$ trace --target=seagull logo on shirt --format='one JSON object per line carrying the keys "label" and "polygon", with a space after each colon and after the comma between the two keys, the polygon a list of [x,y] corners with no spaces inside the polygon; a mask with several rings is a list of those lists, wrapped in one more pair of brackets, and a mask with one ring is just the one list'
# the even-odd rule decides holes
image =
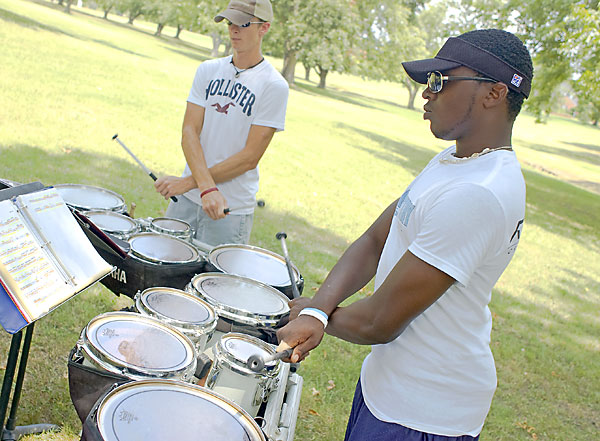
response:
{"label": "seagull logo on shirt", "polygon": [[219,113],[221,113],[228,114],[228,110],[230,106],[236,107],[235,106],[235,105],[232,101],[224,106],[222,106],[218,103],[213,104],[212,107],[215,107],[215,110]]}

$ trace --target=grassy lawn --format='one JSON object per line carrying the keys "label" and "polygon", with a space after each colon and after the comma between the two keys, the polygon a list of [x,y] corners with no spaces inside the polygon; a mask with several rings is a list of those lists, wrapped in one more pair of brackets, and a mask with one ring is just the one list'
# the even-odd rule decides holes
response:
{"label": "grassy lawn", "polygon": [[[154,25],[137,21],[132,28],[116,15],[104,21],[98,12],[74,9],[70,16],[52,2],[23,0],[0,0],[0,177],[23,183],[38,180],[45,184],[74,183],[97,185],[115,191],[137,206],[136,217],[159,217],[168,204],[153,191],[152,182],[111,138],[115,133],[157,174],[179,174],[185,164],[178,141],[185,102],[196,66],[210,55],[210,39],[183,31],[181,40],[173,40],[174,30],[167,28],[162,38],[153,37]],[[527,218],[519,251],[495,288],[491,307],[494,317],[492,344],[500,382],[481,439],[485,441],[508,440],[586,441],[598,438],[600,417],[600,129],[554,116],[546,125],[537,125],[526,113],[517,120],[513,141],[527,180]],[[261,163],[261,187],[258,197],[266,201],[266,207],[257,209],[251,243],[280,253],[276,231],[287,231],[289,253],[306,279],[305,295],[311,296],[341,253],[405,187],[436,152],[448,145],[434,138],[420,112],[406,109],[406,93],[399,85],[331,74],[327,90],[319,90],[314,82],[297,78],[297,87],[291,90],[285,131],[276,135]],[[36,436],[32,440],[76,441],[80,426],[68,394],[66,358],[88,320],[101,313],[131,304],[97,284],[37,323],[17,424],[51,422],[65,427],[60,434]],[[328,338],[303,364],[300,372],[305,381],[295,440],[342,440],[360,363],[370,349]],[[0,353],[6,354],[11,336],[1,333]],[[357,295],[369,295],[371,285]],[[328,391],[329,379],[336,387]]]}

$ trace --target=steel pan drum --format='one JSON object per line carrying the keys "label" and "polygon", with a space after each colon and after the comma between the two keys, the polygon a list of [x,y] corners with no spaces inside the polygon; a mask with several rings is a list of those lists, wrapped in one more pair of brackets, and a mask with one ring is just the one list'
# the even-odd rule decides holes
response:
{"label": "steel pan drum", "polygon": [[205,300],[215,308],[218,316],[227,319],[236,324],[252,326],[275,327],[283,316],[289,313],[288,298],[279,291],[268,285],[254,280],[234,275],[222,273],[202,273],[195,276],[187,287],[187,291]]}
{"label": "steel pan drum", "polygon": [[[291,283],[285,259],[281,256],[268,250],[253,246],[236,244],[227,244],[213,248],[208,255],[209,262],[216,268],[225,273],[232,274],[256,280],[268,285],[272,286],[283,292],[291,299]],[[300,292],[302,292],[303,282],[302,278],[297,268],[293,266],[293,273]]]}
{"label": "steel pan drum", "polygon": [[191,381],[195,372],[197,354],[192,342],[182,333],[154,318],[127,312],[109,312],[100,315],[91,320],[82,332],[77,349],[84,359],[83,364],[91,366],[97,369],[119,374],[135,380],[146,379],[150,377],[176,379]]}
{"label": "steel pan drum", "polygon": [[90,211],[85,214],[90,220],[102,230],[115,236],[121,239],[126,240],[132,235],[139,231],[139,224],[133,219],[120,213],[109,211]]}
{"label": "steel pan drum", "polygon": [[[107,394],[95,410],[89,416],[84,428],[84,435],[89,431],[100,434],[104,441],[196,441],[202,440],[219,441],[266,441],[266,437],[253,419],[235,403],[207,389],[180,382],[161,380],[147,380],[128,383],[118,387]],[[96,427],[89,428],[94,422]]]}
{"label": "steel pan drum", "polygon": [[168,235],[153,233],[139,233],[130,237],[128,241],[131,247],[131,254],[139,259],[157,264],[176,264],[197,262],[200,258],[198,250],[189,243],[183,240]]}
{"label": "steel pan drum", "polygon": [[87,185],[75,184],[58,184],[54,186],[58,191],[65,203],[76,209],[84,211],[104,211],[125,212],[125,201],[120,195],[112,191],[99,187]]}

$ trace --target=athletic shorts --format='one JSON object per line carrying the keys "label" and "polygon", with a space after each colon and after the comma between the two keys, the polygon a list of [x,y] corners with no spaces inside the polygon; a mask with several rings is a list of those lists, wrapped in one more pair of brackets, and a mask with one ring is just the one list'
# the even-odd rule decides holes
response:
{"label": "athletic shorts", "polygon": [[352,408],[347,427],[344,441],[477,441],[480,436],[474,437],[467,435],[453,437],[431,434],[411,429],[396,423],[390,423],[379,420],[372,414],[364,402],[360,378],[356,388]]}

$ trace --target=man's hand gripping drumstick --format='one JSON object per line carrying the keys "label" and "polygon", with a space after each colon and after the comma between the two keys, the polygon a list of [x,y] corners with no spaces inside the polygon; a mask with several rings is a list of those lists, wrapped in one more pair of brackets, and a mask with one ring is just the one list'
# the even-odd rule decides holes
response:
{"label": "man's hand gripping drumstick", "polygon": [[282,360],[295,363],[302,361],[308,356],[311,350],[320,344],[325,332],[325,328],[322,322],[312,316],[304,315],[298,315],[300,311],[310,304],[311,299],[300,297],[290,302],[290,322],[284,327],[278,330],[277,334],[280,344],[277,349],[278,352],[289,348],[293,348],[293,352],[289,358]]}

